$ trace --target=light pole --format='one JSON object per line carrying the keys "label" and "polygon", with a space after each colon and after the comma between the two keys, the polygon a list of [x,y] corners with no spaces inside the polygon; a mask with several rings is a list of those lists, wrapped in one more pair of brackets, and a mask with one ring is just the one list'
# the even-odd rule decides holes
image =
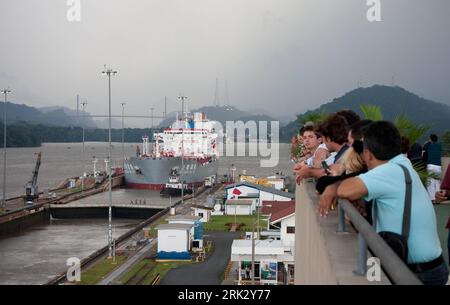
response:
{"label": "light pole", "polygon": [[98,160],[94,155],[93,157],[93,162],[92,160],[93,164],[94,178],[95,179],[97,177],[96,164],[98,161]]}
{"label": "light pole", "polygon": [[184,101],[188,98],[185,96],[180,96],[179,95],[178,100],[181,100],[182,104],[182,138],[181,159],[181,163],[180,180],[182,184],[181,185],[181,204],[184,204],[184,182],[182,178],[183,178],[184,162],[184,131],[185,125],[184,106]]}
{"label": "light pole", "polygon": [[124,169],[125,158],[124,145],[124,106],[127,104],[124,102],[121,103],[122,107],[122,154],[123,158],[122,165],[123,171]]}
{"label": "light pole", "polygon": [[251,244],[252,250],[252,285],[256,284],[255,283],[255,279],[254,276],[255,272],[255,223],[256,221],[257,230],[257,237],[256,239],[258,240],[260,239],[259,234],[259,212],[258,205],[256,205],[256,210],[257,218],[255,222],[255,220],[253,220],[252,231],[252,246]]}
{"label": "light pole", "polygon": [[3,118],[4,130],[3,134],[4,138],[3,161],[3,190],[2,205],[5,209],[6,207],[6,134],[7,126],[6,117],[7,97],[8,93],[11,93],[11,90],[9,88],[1,91],[4,95],[4,110],[3,108],[4,116]]}
{"label": "light pole", "polygon": [[165,105],[163,117],[166,118],[167,112],[167,98],[165,95],[164,101],[164,105]]}
{"label": "light pole", "polygon": [[82,144],[83,142],[82,149],[82,158],[83,166],[82,181],[81,179],[82,184],[81,189],[83,193],[84,188],[84,184],[85,160],[85,115],[85,106],[88,104],[87,101],[85,101],[81,103],[82,107],[83,118],[82,123]]}
{"label": "light pole", "polygon": [[152,107],[150,108],[151,112],[151,130],[153,130],[153,124],[154,126],[153,122],[154,123],[153,119],[154,107]]}
{"label": "light pole", "polygon": [[[109,196],[108,219],[108,247],[109,253],[108,257],[112,259],[112,185],[111,172],[110,167],[108,171],[109,192]],[[105,64],[104,68],[106,68],[102,71],[102,75],[108,75],[108,90],[109,112],[109,135],[108,156],[108,160],[111,161],[111,75],[115,75],[118,73],[110,68],[107,68]]]}

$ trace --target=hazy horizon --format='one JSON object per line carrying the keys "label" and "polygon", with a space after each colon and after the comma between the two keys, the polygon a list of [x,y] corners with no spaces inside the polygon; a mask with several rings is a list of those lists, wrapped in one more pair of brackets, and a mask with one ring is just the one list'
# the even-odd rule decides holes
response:
{"label": "hazy horizon", "polygon": [[377,84],[397,85],[425,98],[450,105],[450,59],[450,21],[448,17],[450,2],[443,0],[382,0],[382,22],[368,22],[365,15],[369,7],[364,0],[333,1],[329,0],[184,0],[123,1],[113,0],[81,1],[81,22],[67,22],[67,1],[49,0],[32,1],[22,0],[1,0],[2,16],[0,20],[0,33],[3,43],[0,53],[0,88],[11,86],[10,101],[35,107],[64,106],[75,110],[77,93],[88,102],[86,111],[92,114],[107,114],[107,78],[101,75],[104,63],[119,71],[112,79],[113,114],[121,114],[120,102],[127,102],[126,114],[149,114],[152,106],[156,116],[164,111],[164,96],[168,96],[168,113],[181,108],[176,98],[180,93],[189,97],[188,108],[196,108],[213,104],[217,77],[219,81],[220,103],[226,103],[225,81],[228,85],[229,103],[241,109],[286,118],[328,102],[361,85],[367,87]]}

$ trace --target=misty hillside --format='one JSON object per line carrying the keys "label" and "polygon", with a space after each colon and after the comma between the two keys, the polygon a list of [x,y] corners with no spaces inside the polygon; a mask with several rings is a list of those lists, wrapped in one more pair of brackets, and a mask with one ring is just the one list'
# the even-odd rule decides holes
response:
{"label": "misty hillside", "polygon": [[[191,110],[190,113],[199,112],[204,112],[209,120],[213,120],[218,121],[225,126],[226,121],[240,121],[246,122],[251,120],[258,121],[264,120],[267,121],[276,120],[268,115],[254,114],[240,110],[233,106],[227,105],[223,106],[206,106],[196,109]],[[166,127],[172,124],[175,119],[176,113],[170,113],[167,118],[160,123],[158,127]]]}
{"label": "misty hillside", "polygon": [[[49,126],[62,126],[64,127],[81,125],[77,122],[76,111],[72,115],[69,111],[70,109],[63,107],[51,107],[37,108],[25,105],[8,102],[7,105],[7,120],[8,124],[11,123],[25,122],[29,124],[43,124]],[[94,124],[92,118],[86,117],[86,127],[96,127],[95,122]],[[0,103],[0,120],[3,120],[4,110],[4,103]]]}
{"label": "misty hillside", "polygon": [[[66,115],[71,117],[71,121],[73,125],[69,125],[71,126],[75,126],[83,124],[85,127],[90,128],[94,128],[98,127],[98,125],[95,120],[91,117],[90,117],[88,112],[82,112],[80,108],[80,110],[78,114],[80,116],[78,120],[79,122],[77,125],[76,115],[77,117],[77,111],[66,107],[58,106],[51,106],[49,107],[42,107],[38,108],[38,110],[44,113],[52,115],[53,114],[58,113],[61,109]],[[81,117],[83,114],[87,116],[85,117]]]}
{"label": "misty hillside", "polygon": [[[331,102],[324,104],[318,108],[304,113],[303,116],[313,112],[320,112],[331,113],[343,109],[351,109],[361,115],[360,104],[372,104],[380,107],[386,120],[392,120],[400,114],[405,114],[416,123],[433,125],[430,131],[440,134],[450,130],[450,106],[422,98],[400,87],[396,87],[375,85],[367,88],[359,88],[349,92],[343,96],[335,99]],[[295,120],[281,129],[280,140],[289,141],[292,135],[298,131],[299,125]]]}

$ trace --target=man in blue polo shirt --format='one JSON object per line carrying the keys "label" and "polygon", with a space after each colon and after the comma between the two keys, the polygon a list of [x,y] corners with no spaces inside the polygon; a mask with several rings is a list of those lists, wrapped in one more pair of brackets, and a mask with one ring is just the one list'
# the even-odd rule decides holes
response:
{"label": "man in blue polo shirt", "polygon": [[367,173],[346,180],[338,187],[338,196],[351,200],[362,198],[367,201],[372,200],[377,213],[376,226],[378,232],[387,231],[401,234],[406,187],[404,173],[399,164],[405,166],[408,170],[412,179],[411,219],[408,243],[408,266],[424,284],[439,285],[445,285],[448,279],[448,269],[442,256],[442,251],[437,231],[436,218],[433,206],[426,190],[408,159],[401,155],[400,146],[400,135],[396,127],[391,122],[381,121],[370,124],[364,132],[364,147],[363,158],[369,169]]}

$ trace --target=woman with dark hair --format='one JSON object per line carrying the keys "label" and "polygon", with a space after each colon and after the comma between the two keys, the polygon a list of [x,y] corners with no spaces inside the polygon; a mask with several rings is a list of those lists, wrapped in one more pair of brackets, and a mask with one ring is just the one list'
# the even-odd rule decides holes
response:
{"label": "woman with dark hair", "polygon": [[410,148],[410,143],[408,138],[404,136],[401,136],[401,152],[406,158],[408,153],[408,152]]}
{"label": "woman with dark hair", "polygon": [[[450,200],[450,166],[448,166],[444,177],[442,181],[441,188],[441,190],[435,194],[435,199],[436,203],[440,203],[444,201]],[[449,231],[447,243],[448,253],[448,261],[450,266],[450,216],[449,216],[446,227]]]}
{"label": "woman with dark hair", "polygon": [[[366,165],[362,157],[363,147],[362,138],[363,140],[364,129],[373,122],[369,120],[361,120],[349,127],[347,144],[350,146],[341,158],[342,161],[330,166],[329,175],[319,178],[315,188],[321,195],[319,205],[321,208],[331,204],[332,210],[337,197],[337,188],[340,182],[344,180],[358,175],[367,171]],[[371,213],[371,203],[360,201],[353,202],[353,204],[367,220],[370,224],[372,220]]]}
{"label": "woman with dark hair", "polygon": [[337,111],[336,114],[339,115],[340,115],[346,119],[348,127],[349,126],[351,126],[357,123],[361,120],[358,114],[356,114],[353,110],[347,109],[342,109],[344,110]]}

